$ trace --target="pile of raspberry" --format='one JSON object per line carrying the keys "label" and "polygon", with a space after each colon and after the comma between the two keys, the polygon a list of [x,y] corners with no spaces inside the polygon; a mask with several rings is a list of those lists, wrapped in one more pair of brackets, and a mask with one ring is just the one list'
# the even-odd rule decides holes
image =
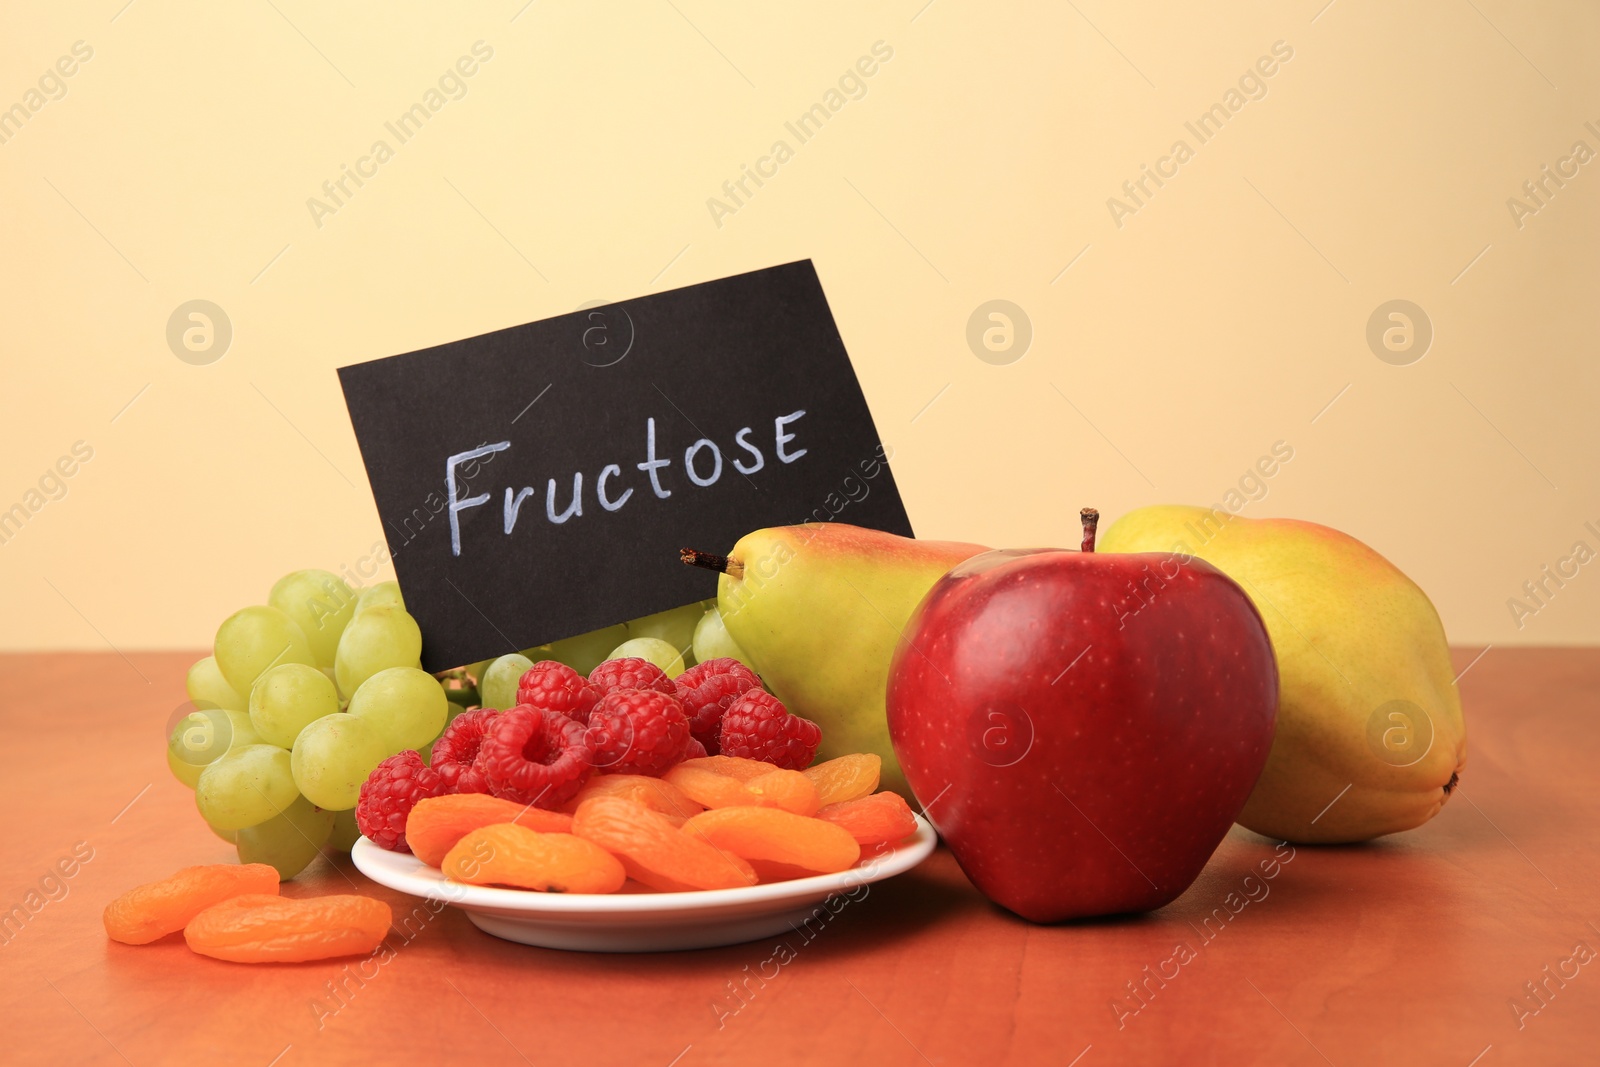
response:
{"label": "pile of raspberry", "polygon": [[558,661],[537,662],[520,678],[516,706],[505,711],[475,708],[456,715],[433,745],[426,765],[416,751],[406,751],[383,760],[362,786],[356,820],[363,834],[386,850],[407,851],[403,825],[412,808],[424,798],[452,793],[481,793],[553,810],[572,800],[594,773],[660,776],[682,760],[720,753],[768,762],[778,767],[799,770],[811,764],[822,736],[817,724],[794,715],[764,689],[758,676],[739,661],[725,657],[698,664],[671,680],[658,666],[636,657],[603,661],[586,677]]}

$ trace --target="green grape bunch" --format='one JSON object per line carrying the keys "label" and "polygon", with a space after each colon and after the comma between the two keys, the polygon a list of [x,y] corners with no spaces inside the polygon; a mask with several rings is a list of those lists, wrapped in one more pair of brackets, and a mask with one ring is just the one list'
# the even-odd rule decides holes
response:
{"label": "green grape bunch", "polygon": [[726,655],[745,658],[726,632],[713,602],[694,603],[526,650],[516,650],[436,676],[421,669],[422,634],[394,580],[356,589],[330,570],[308,569],[290,572],[271,585],[265,603],[247,606],[227,617],[217,629],[212,652],[189,667],[185,681],[189,700],[171,713],[165,727],[166,760],[174,777],[193,792],[197,811],[215,836],[233,846],[242,862],[270,863],[288,880],[326,853],[347,852],[360,834],[353,815],[363,783],[382,760],[411,749],[429,760],[432,746],[453,717],[470,705],[501,710],[515,706],[520,678],[537,660],[556,659],[586,675],[607,658],[644,657],[674,677],[696,661]]}
{"label": "green grape bunch", "polygon": [[216,836],[234,846],[242,862],[271,863],[284,879],[295,877],[325,851],[348,851],[358,836],[353,811],[366,778],[382,759],[408,749],[427,751],[452,716],[448,692],[468,693],[458,678],[452,687],[420,669],[421,633],[395,581],[380,582],[357,591],[330,570],[306,569],[288,573],[270,587],[266,603],[247,606],[227,617],[218,628],[211,654],[192,664],[184,680],[189,699],[169,716],[164,733],[167,763],[175,779],[193,791],[197,812]]}

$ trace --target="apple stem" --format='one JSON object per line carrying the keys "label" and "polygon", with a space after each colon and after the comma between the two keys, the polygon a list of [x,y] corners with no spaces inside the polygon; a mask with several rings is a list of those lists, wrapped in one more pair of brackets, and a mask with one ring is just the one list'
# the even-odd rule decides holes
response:
{"label": "apple stem", "polygon": [[741,561],[735,558],[700,551],[690,548],[682,548],[680,552],[680,561],[687,565],[719,572],[737,580],[743,577],[744,567]]}
{"label": "apple stem", "polygon": [[1097,509],[1090,507],[1081,508],[1080,514],[1083,528],[1081,551],[1087,553],[1092,553],[1095,548],[1095,540],[1099,514]]}

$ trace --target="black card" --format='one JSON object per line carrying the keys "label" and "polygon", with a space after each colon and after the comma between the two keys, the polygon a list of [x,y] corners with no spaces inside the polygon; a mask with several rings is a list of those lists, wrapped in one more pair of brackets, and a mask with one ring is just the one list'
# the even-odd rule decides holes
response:
{"label": "black card", "polygon": [[717,575],[679,563],[680,546],[725,554],[742,535],[761,527],[831,519],[912,535],[873,421],[811,262],[802,261],[519,326],[427,349],[339,369],[341,383],[408,609],[422,627],[424,668],[442,670],[715,596]]}

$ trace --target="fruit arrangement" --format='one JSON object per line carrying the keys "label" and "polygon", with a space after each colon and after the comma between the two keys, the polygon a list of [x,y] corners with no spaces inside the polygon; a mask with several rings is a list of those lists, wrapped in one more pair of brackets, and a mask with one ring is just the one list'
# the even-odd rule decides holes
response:
{"label": "fruit arrangement", "polygon": [[[750,532],[725,556],[684,548],[682,562],[718,571],[718,598],[431,676],[419,668],[420,634],[394,582],[355,592],[328,571],[296,571],[219,628],[214,652],[188,672],[193,711],[169,733],[168,761],[215,832],[236,844],[241,860],[292,878],[322,847],[349,848],[361,833],[381,848],[411,852],[455,882],[565,893],[724,889],[847,869],[915,832],[909,797],[921,798],[954,857],[985,896],[1036,922],[1159,908],[1189,888],[1233,822],[1290,842],[1357,841],[1418,826],[1441,810],[1465,765],[1465,734],[1441,623],[1424,593],[1368,546],[1332,529],[1294,520],[1246,520],[1204,509],[1156,507],[1123,517],[1096,546],[1098,513],[1086,508],[1080,549],[991,550],[976,544],[921,541],[830,522]],[[266,958],[256,928],[328,946],[359,942],[356,904],[282,908],[247,890],[213,901],[227,884],[195,876],[185,893],[157,892],[106,928],[123,941],[189,928],[196,950]]]}
{"label": "fruit arrangement", "polygon": [[1378,553],[1350,536],[1306,521],[1242,519],[1214,509],[1151,506],[1113,524],[1096,552],[1097,512],[1086,508],[1080,550],[1002,550],[949,542],[923,542],[830,522],[757,530],[740,539],[727,556],[684,549],[682,562],[719,571],[719,619],[773,694],[824,730],[823,757],[841,747],[884,754],[884,783],[919,798],[958,862],[986,896],[1025,917],[1045,921],[1156,908],[1188,889],[1233,821],[1288,842],[1353,842],[1419,826],[1443,808],[1465,764],[1465,733],[1445,635],[1427,595]]}
{"label": "fruit arrangement", "polygon": [[[608,894],[635,886],[665,892],[732,888],[850,869],[864,851],[885,849],[916,831],[915,818],[901,796],[877,792],[881,762],[875,754],[852,754],[812,766],[822,732],[815,724],[791,715],[749,668],[733,658],[713,658],[669,678],[664,668],[639,657],[618,657],[597,663],[587,677],[557,660],[535,662],[519,676],[512,708],[465,708],[428,742],[429,762],[413,747],[383,757],[382,748],[432,733],[424,707],[447,699],[437,681],[417,668],[381,667],[357,685],[348,710],[310,716],[323,707],[325,675],[304,664],[269,666],[251,684],[251,711],[273,708],[256,726],[256,738],[304,719],[286,749],[254,739],[206,764],[195,785],[202,812],[242,821],[251,810],[212,776],[235,753],[250,759],[247,782],[279,809],[270,819],[330,830],[336,815],[310,803],[303,789],[327,796],[356,759],[377,761],[357,790],[356,825],[379,847],[414,853],[456,882],[560,893]],[[354,894],[288,900],[278,895],[281,871],[271,863],[192,867],[127,892],[106,907],[103,920],[110,939],[132,945],[148,944],[180,931],[197,954],[242,963],[299,962],[375,952],[388,931],[392,913],[384,902]],[[347,724],[375,718],[371,739]],[[279,778],[285,762],[297,793]],[[286,677],[285,666],[309,669]]]}
{"label": "fruit arrangement", "polygon": [[733,658],[708,659],[671,680],[661,668],[638,657],[601,661],[586,677],[558,661],[535,662],[519,679],[515,706],[507,710],[473,709],[457,717],[433,744],[431,765],[409,750],[381,761],[361,789],[356,819],[362,832],[379,847],[410,852],[457,882],[569,893],[612,893],[629,880],[659,891],[729,888],[849,869],[859,861],[862,848],[889,845],[915,832],[915,819],[901,796],[876,792],[882,763],[876,754],[852,754],[811,766],[823,733],[815,724],[791,714],[751,670]]}
{"label": "fruit arrangement", "polygon": [[662,778],[628,774],[596,775],[557,812],[480,794],[454,794],[420,799],[407,815],[406,843],[421,861],[464,884],[508,886],[544,892],[614,893],[630,879],[644,888],[667,892],[732,888],[846,870],[856,865],[863,852],[888,847],[916,831],[915,818],[899,795],[878,791],[879,761],[873,754],[854,754],[798,771],[736,756],[695,757],[677,764]]}
{"label": "fruit arrangement", "polygon": [[[483,711],[515,708],[524,679],[539,658],[543,684],[556,685],[550,667],[588,675],[605,660],[619,658],[653,672],[664,696],[676,699],[672,679],[693,671],[697,662],[745,657],[729,636],[715,607],[696,603],[435,676],[420,669],[421,633],[395,582],[381,582],[357,592],[331,571],[295,570],[272,585],[266,604],[247,607],[226,618],[217,631],[212,654],[192,665],[185,680],[191,709],[171,724],[166,738],[168,767],[179,781],[194,790],[196,807],[213,832],[236,846],[241,863],[265,863],[292,879],[324,849],[347,852],[359,835],[357,807],[363,785],[382,764],[385,776],[421,790],[441,776],[451,789],[487,788],[460,748]],[[599,736],[625,728],[648,711],[627,707],[620,696],[601,709]],[[432,759],[435,743],[476,703],[484,709],[451,736],[442,760]],[[593,691],[627,688],[628,676],[597,680]],[[611,735],[604,759],[641,758],[618,756],[618,737]],[[515,729],[502,723],[509,732],[490,746],[511,746]],[[641,755],[655,747],[634,746]]]}
{"label": "fruit arrangement", "polygon": [[600,662],[587,677],[557,661],[540,661],[522,673],[514,706],[504,711],[476,707],[457,716],[432,745],[428,764],[412,749],[381,760],[361,787],[356,821],[364,834],[382,847],[405,851],[404,822],[409,810],[427,796],[481,793],[528,806],[556,809],[578,795],[594,776],[660,776],[684,761],[720,752],[764,761],[768,770],[809,765],[821,736],[816,725],[795,717],[761,688],[760,678],[735,659],[711,659],[670,680],[662,669],[644,659],[626,657]]}

